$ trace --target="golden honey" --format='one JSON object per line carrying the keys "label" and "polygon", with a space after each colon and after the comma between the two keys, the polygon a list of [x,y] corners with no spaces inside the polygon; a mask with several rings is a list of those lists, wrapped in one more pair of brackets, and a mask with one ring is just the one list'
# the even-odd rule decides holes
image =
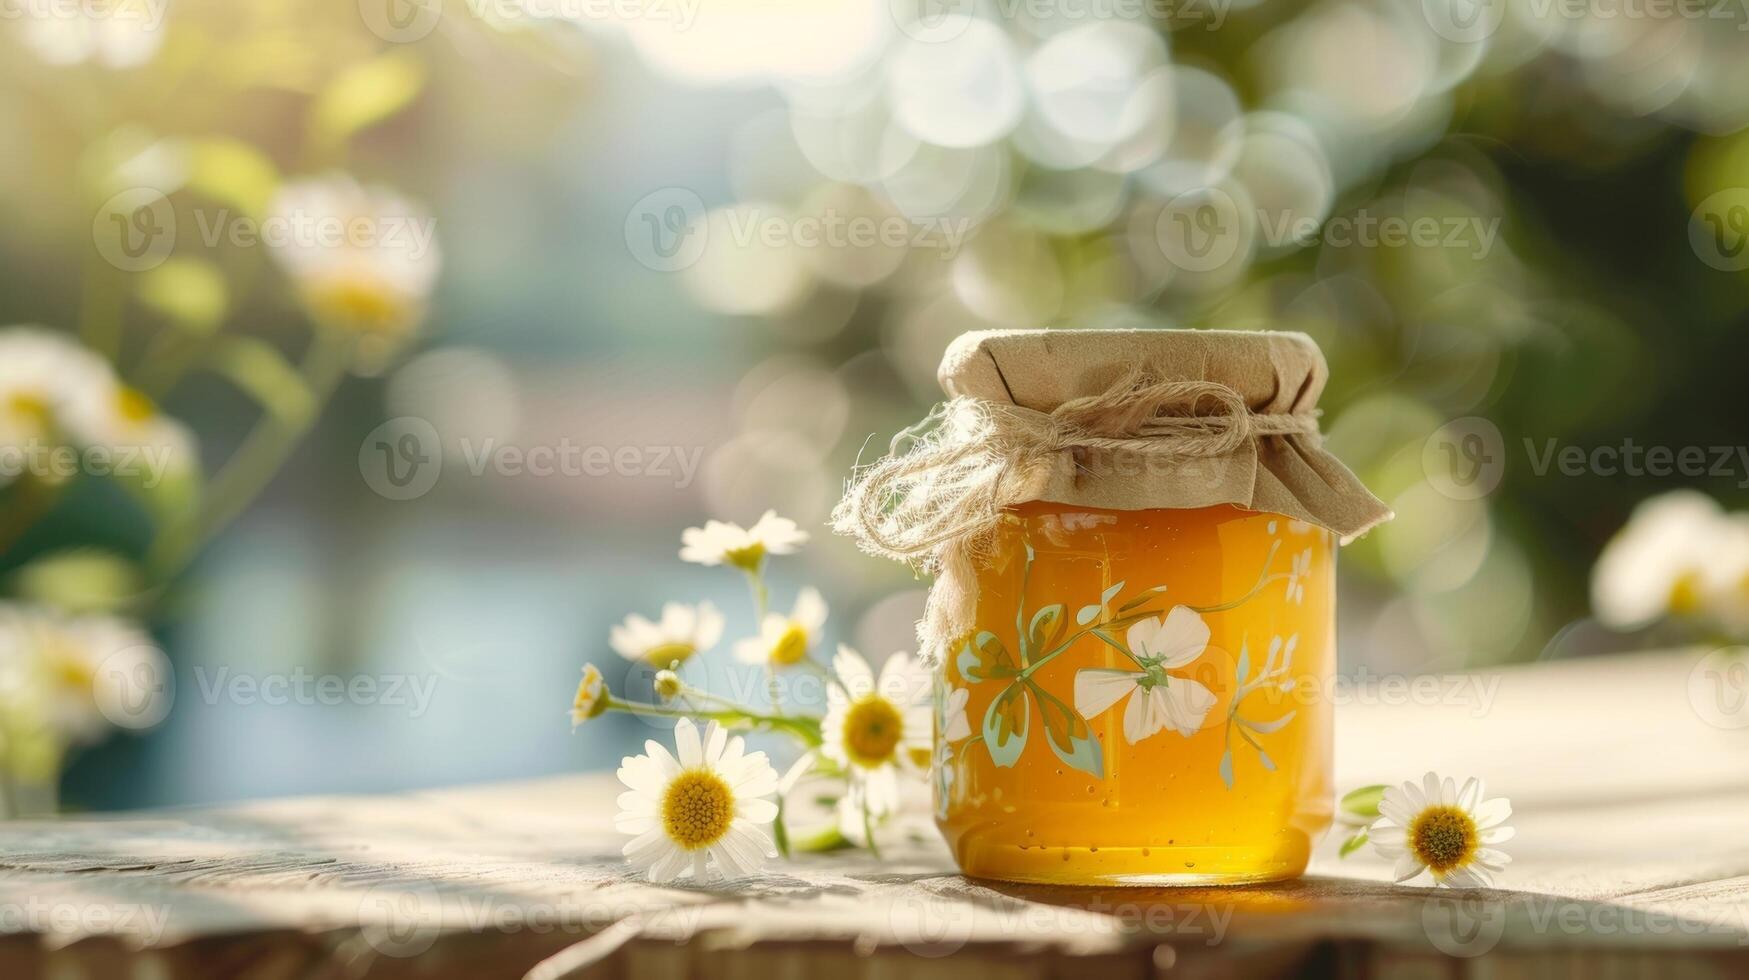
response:
{"label": "golden honey", "polygon": [[1312,846],[1331,823],[1332,718],[1325,690],[1334,670],[1334,535],[1311,523],[1230,506],[1122,511],[1033,502],[1009,508],[1002,517],[993,558],[978,571],[975,629],[952,645],[937,670],[936,819],[962,870],[970,876],[1045,883],[1229,883],[1289,878],[1304,872]]}

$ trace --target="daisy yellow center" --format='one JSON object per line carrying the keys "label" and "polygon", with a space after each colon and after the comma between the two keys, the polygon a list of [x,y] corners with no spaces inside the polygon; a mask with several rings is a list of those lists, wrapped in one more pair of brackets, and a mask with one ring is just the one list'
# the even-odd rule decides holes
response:
{"label": "daisy yellow center", "polygon": [[1408,842],[1411,851],[1417,859],[1435,872],[1444,873],[1465,864],[1475,853],[1478,843],[1478,831],[1474,819],[1464,810],[1454,806],[1437,805],[1429,807],[1416,816],[1408,830]]}
{"label": "daisy yellow center", "polygon": [[847,714],[843,730],[844,745],[851,761],[866,768],[875,768],[892,760],[902,733],[902,718],[896,707],[888,700],[877,695],[871,695],[861,699],[852,705]]}
{"label": "daisy yellow center", "polygon": [[1667,602],[1670,610],[1674,613],[1681,615],[1691,614],[1699,611],[1703,603],[1701,581],[1701,577],[1698,572],[1692,570],[1681,573],[1672,584]]}
{"label": "daisy yellow center", "polygon": [[667,667],[672,663],[683,662],[696,652],[696,647],[690,643],[682,642],[669,642],[656,645],[648,649],[645,654],[646,658],[654,667]]}
{"label": "daisy yellow center", "polygon": [[794,665],[806,657],[808,643],[808,634],[806,629],[799,624],[792,621],[771,648],[769,659],[774,664],[784,666]]}
{"label": "daisy yellow center", "polygon": [[151,419],[155,414],[155,407],[150,399],[142,393],[130,387],[121,387],[117,393],[115,399],[115,407],[118,415],[123,419],[130,422],[143,422]]}
{"label": "daisy yellow center", "polygon": [[756,572],[759,568],[766,553],[764,545],[759,542],[754,542],[744,547],[727,549],[724,553],[724,558],[729,564],[750,572]]}
{"label": "daisy yellow center", "polygon": [[96,675],[90,664],[73,649],[54,642],[46,652],[45,660],[54,683],[69,692],[83,691],[91,688]]}
{"label": "daisy yellow center", "polygon": [[669,784],[662,801],[662,817],[665,834],[683,849],[694,850],[709,846],[723,837],[730,827],[734,813],[734,801],[732,792],[726,783],[712,771],[695,768],[682,773]]}
{"label": "daisy yellow center", "polygon": [[320,319],[363,332],[393,333],[399,331],[410,318],[411,312],[406,299],[382,283],[364,277],[347,277],[324,283],[311,289],[308,294],[309,303]]}
{"label": "daisy yellow center", "polygon": [[35,393],[26,391],[13,394],[6,404],[8,414],[38,429],[46,429],[50,420],[51,410],[47,401]]}

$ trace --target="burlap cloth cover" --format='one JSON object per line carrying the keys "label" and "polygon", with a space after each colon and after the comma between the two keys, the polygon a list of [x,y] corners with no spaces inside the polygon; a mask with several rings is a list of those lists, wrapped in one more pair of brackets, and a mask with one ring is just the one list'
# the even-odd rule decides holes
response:
{"label": "burlap cloth cover", "polygon": [[1192,508],[1223,504],[1285,515],[1330,529],[1346,541],[1390,518],[1390,511],[1320,444],[1316,405],[1327,380],[1327,366],[1315,343],[1304,334],[1189,330],[999,330],[965,333],[948,348],[938,375],[949,400],[880,462],[859,469],[834,515],[834,527],[873,554],[910,562],[938,576],[919,635],[925,659],[933,660],[972,622],[974,565],[983,558],[1002,508],[1033,500],[1109,509]]}

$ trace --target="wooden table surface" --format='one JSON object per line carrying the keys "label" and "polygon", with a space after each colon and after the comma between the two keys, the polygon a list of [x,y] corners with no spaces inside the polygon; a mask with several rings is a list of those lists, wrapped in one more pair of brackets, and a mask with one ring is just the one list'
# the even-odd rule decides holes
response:
{"label": "wooden table surface", "polygon": [[1461,894],[1389,884],[1386,863],[1368,851],[1338,862],[1334,833],[1300,882],[1239,888],[1058,888],[973,882],[956,875],[941,843],[931,837],[887,849],[883,863],[852,851],[773,864],[765,876],[729,887],[653,887],[628,875],[610,819],[618,783],[605,774],[389,796],[301,798],[219,808],[0,824],[0,977],[643,977],[647,976],[820,977],[1272,976],[1308,972],[1363,976],[1749,976],[1749,715],[1741,671],[1695,652],[1548,664],[1433,680],[1379,679],[1339,689],[1338,778],[1342,787],[1414,777],[1427,768],[1488,779],[1490,795],[1511,796],[1519,831],[1500,891]]}

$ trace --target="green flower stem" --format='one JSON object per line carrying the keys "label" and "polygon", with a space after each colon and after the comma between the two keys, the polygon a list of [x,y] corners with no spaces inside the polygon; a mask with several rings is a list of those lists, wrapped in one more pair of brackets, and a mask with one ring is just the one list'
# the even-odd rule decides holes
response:
{"label": "green flower stem", "polygon": [[117,270],[105,267],[103,260],[93,250],[88,257],[82,279],[79,318],[79,335],[86,345],[113,363],[120,352],[124,295],[119,288]]}
{"label": "green flower stem", "polygon": [[615,710],[648,717],[681,718],[717,722],[727,727],[752,727],[790,734],[810,748],[817,747],[822,743],[818,720],[807,717],[760,713],[740,708],[727,708],[719,710],[693,710],[655,706],[608,696],[606,710]]}
{"label": "green flower stem", "polygon": [[203,507],[192,508],[158,535],[147,557],[148,572],[159,581],[174,577],[194,556],[202,545],[241,514],[277,473],[301,437],[308,431],[345,372],[352,352],[351,338],[320,328],[315,333],[299,373],[310,397],[305,411],[290,414],[273,411],[273,406],[264,406],[264,415],[213,479]]}
{"label": "green flower stem", "polygon": [[11,501],[0,513],[0,555],[4,555],[32,527],[54,507],[65,487],[66,483],[50,484],[26,474],[14,484]]}
{"label": "green flower stem", "polygon": [[755,624],[756,628],[762,624],[768,612],[769,602],[769,592],[763,578],[763,563],[761,565],[745,569],[754,603],[756,620]]}

